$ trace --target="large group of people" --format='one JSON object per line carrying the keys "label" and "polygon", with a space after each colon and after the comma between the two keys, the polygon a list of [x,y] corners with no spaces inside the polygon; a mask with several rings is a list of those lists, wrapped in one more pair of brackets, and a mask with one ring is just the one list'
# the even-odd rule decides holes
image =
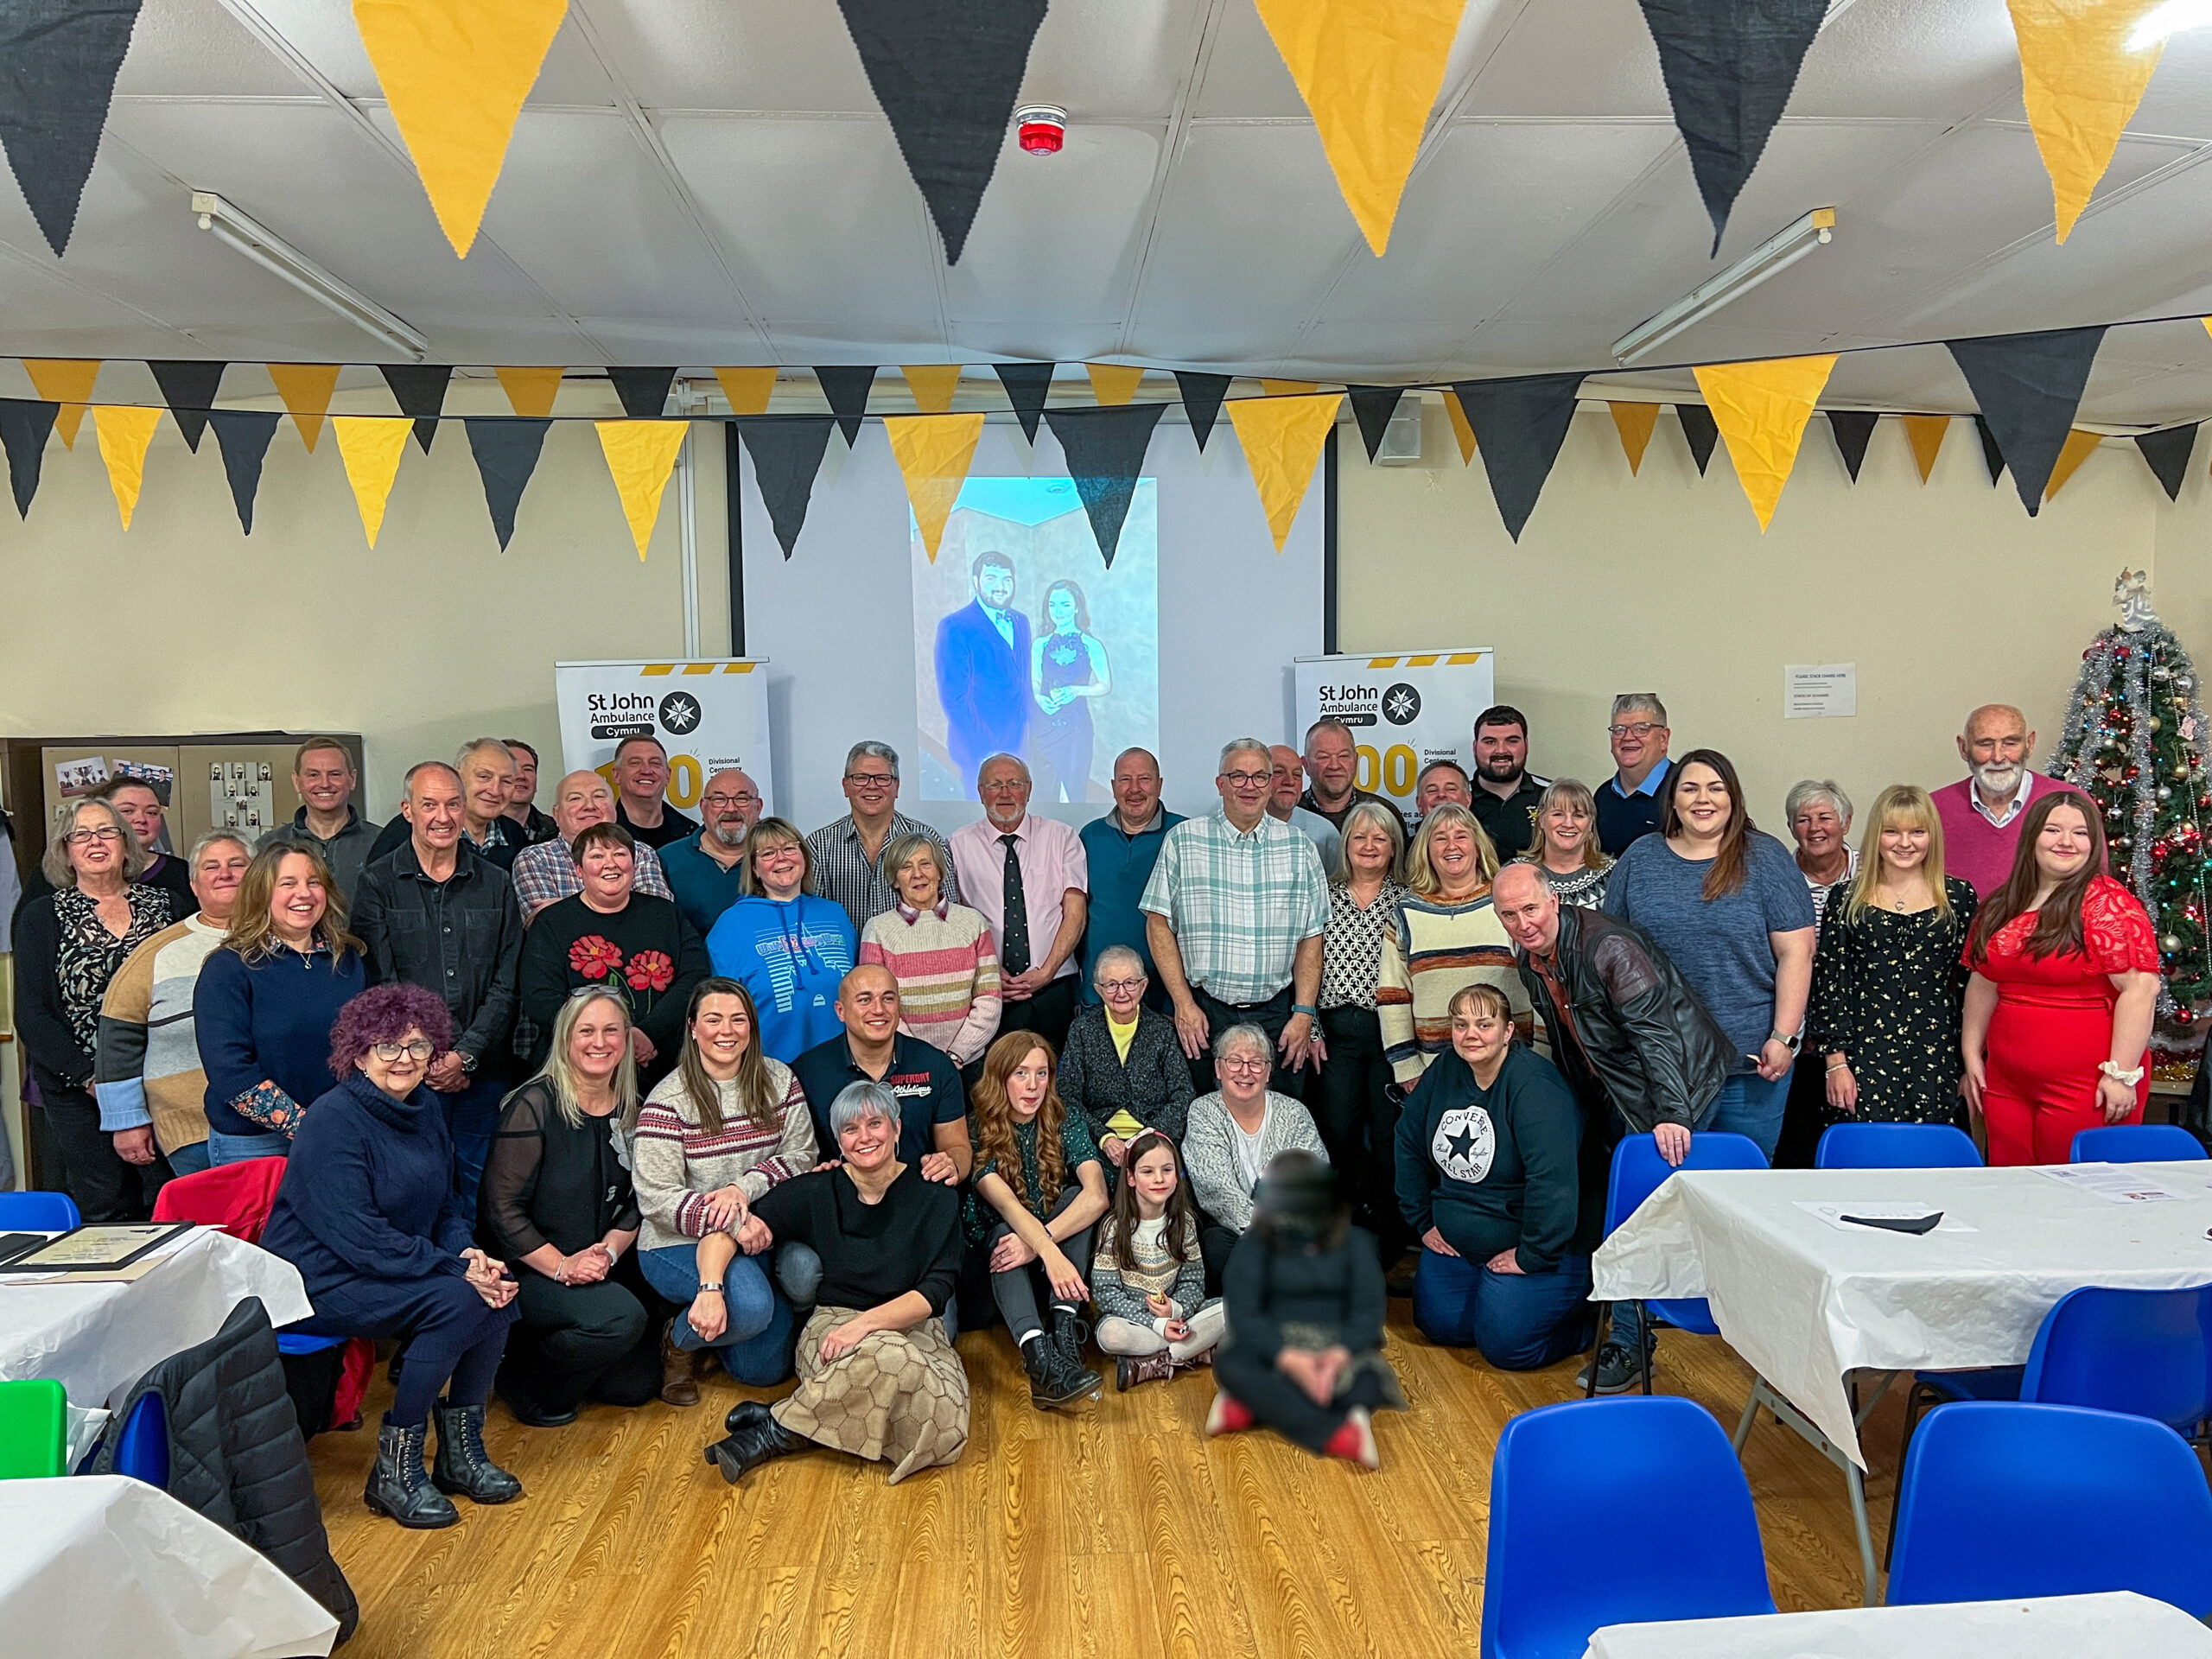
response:
{"label": "large group of people", "polygon": [[[1992,1163],[2062,1161],[2076,1128],[2140,1118],[2160,960],[2150,917],[2107,869],[2102,814],[2085,795],[2029,770],[2034,736],[2015,709],[1975,709],[1958,742],[1969,776],[1948,790],[1884,789],[1859,834],[1840,785],[1807,779],[1783,803],[1790,845],[1758,830],[1731,760],[1710,747],[1675,755],[1660,698],[1630,693],[1611,704],[1612,773],[1595,785],[1532,774],[1528,719],[1502,704],[1476,719],[1465,759],[1433,758],[1417,779],[1415,822],[1358,784],[1354,734],[1325,719],[1297,749],[1244,737],[1222,746],[1211,813],[1166,811],[1158,759],[1140,748],[1116,758],[1112,809],[1077,830],[1031,812],[1032,774],[1014,753],[974,756],[982,817],[947,836],[898,812],[899,756],[871,739],[844,757],[845,817],[804,835],[734,768],[702,780],[696,821],[667,800],[668,758],[651,735],[625,738],[607,771],[562,777],[542,814],[530,746],[487,737],[410,769],[391,824],[365,818],[346,746],[314,738],[295,757],[299,813],[253,845],[222,830],[170,855],[155,791],[130,779],[68,804],[14,920],[18,1016],[44,1168],[91,1221],[143,1217],[162,1180],[257,1157],[289,1159],[264,1241],[302,1270],[319,1333],[402,1344],[366,1502],[409,1527],[451,1524],[454,1496],[497,1504],[521,1490],[485,1452],[482,1418],[495,1393],[520,1423],[556,1428],[588,1403],[696,1405],[702,1354],[743,1383],[798,1391],[734,1408],[704,1459],[734,1483],[766,1460],[821,1446],[889,1464],[893,1480],[961,1455],[969,1417],[958,1331],[1001,1322],[1041,1410],[1100,1395],[1093,1344],[1124,1389],[1211,1365],[1213,1433],[1268,1424],[1313,1452],[1374,1464],[1373,1412],[1401,1402],[1381,1345],[1386,1294],[1408,1294],[1419,1331],[1508,1370],[1548,1366],[1589,1346],[1591,1273],[1612,1148],[1637,1134],[1678,1164],[1699,1134],[1742,1134],[1771,1160],[1806,1163],[1822,1128],[1848,1120],[1981,1126]],[[1628,1387],[1654,1337],[1626,1308],[1591,1362],[1599,1390]]]}

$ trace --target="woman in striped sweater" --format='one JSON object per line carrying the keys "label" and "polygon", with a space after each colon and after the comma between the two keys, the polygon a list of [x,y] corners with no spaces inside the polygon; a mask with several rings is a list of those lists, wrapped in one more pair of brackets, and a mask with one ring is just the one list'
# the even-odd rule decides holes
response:
{"label": "woman in striped sweater", "polygon": [[1451,1047],[1450,999],[1472,982],[1492,983],[1510,999],[1516,1033],[1526,1041],[1534,1027],[1531,1005],[1516,969],[1511,944],[1492,906],[1490,886],[1500,862],[1493,844],[1469,808],[1444,802],[1426,817],[1406,859],[1408,895],[1399,902],[1394,924],[1386,933],[1375,1002],[1385,1052],[1402,1090],[1417,1084],[1432,1058]]}
{"label": "woman in striped sweater", "polygon": [[979,911],[945,899],[944,855],[931,838],[919,834],[896,837],[886,850],[883,863],[899,894],[893,908],[871,918],[863,930],[858,961],[881,964],[892,972],[899,988],[900,1030],[937,1046],[963,1069],[976,1064],[997,1032],[1002,1007],[997,955],[988,924]]}
{"label": "woman in striped sweater", "polygon": [[663,1399],[679,1407],[697,1403],[692,1356],[701,1347],[715,1347],[731,1376],[756,1386],[772,1385],[787,1373],[793,1325],[791,1313],[753,1256],[766,1245],[750,1217],[750,1203],[772,1186],[813,1167],[818,1157],[809,1104],[789,1068],[760,1051],[753,998],[737,981],[709,976],[692,992],[677,1068],[653,1089],[629,1126],[631,1160],[643,1225],[639,1262],[650,1286],[663,1297],[687,1307],[663,1333]]}

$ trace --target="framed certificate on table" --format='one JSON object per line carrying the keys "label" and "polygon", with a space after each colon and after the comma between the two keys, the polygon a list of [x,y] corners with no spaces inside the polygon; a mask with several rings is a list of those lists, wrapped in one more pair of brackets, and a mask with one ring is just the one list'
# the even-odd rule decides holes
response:
{"label": "framed certificate on table", "polygon": [[194,1223],[170,1224],[85,1224],[37,1243],[0,1263],[7,1274],[111,1272],[124,1268],[163,1244],[193,1230]]}

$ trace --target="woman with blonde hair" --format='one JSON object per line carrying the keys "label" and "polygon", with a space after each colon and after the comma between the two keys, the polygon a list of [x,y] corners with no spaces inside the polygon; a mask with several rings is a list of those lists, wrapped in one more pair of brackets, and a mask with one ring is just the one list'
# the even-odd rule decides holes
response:
{"label": "woman with blonde hair", "polygon": [[1596,802],[1590,790],[1578,779],[1563,778],[1554,780],[1540,795],[1533,811],[1537,839],[1522,860],[1535,865],[1560,903],[1602,909],[1613,861],[1604,854],[1598,842]]}
{"label": "woman with blonde hair", "polygon": [[308,1105],[328,1092],[330,1033],[340,1008],[366,988],[365,948],[346,928],[346,906],[320,854],[285,843],[260,850],[241,881],[226,938],[203,964],[194,995],[195,1032],[207,1086],[210,1163],[219,1166],[257,1157],[287,1155]]}
{"label": "woman with blonde hair", "polygon": [[1828,1120],[1966,1124],[1961,1043],[1967,971],[1961,955],[1980,902],[1970,883],[1945,874],[1942,828],[1930,796],[1914,785],[1885,788],[1871,809],[1854,877],[1833,889],[1827,904],[1814,966],[1808,1048],[1821,1058]]}
{"label": "woman with blonde hair", "polygon": [[1491,883],[1500,864],[1497,850],[1471,809],[1444,802],[1425,818],[1405,859],[1408,896],[1400,900],[1384,942],[1376,995],[1377,1016],[1387,1056],[1400,1087],[1411,1090],[1432,1061],[1451,1045],[1450,1000],[1471,983],[1491,983],[1508,997],[1516,1027],[1525,1039],[1534,1027],[1531,1006],[1515,965],[1511,944],[1491,905]]}
{"label": "woman with blonde hair", "polygon": [[1401,881],[1405,839],[1395,810],[1384,802],[1359,801],[1349,810],[1342,824],[1337,868],[1332,871],[1319,1003],[1325,1052],[1312,1113],[1343,1183],[1342,1196],[1352,1205],[1354,1222],[1377,1238],[1386,1263],[1395,1260],[1408,1242],[1393,1187],[1392,1148],[1398,1114],[1394,1073],[1385,1052],[1377,1006],[1385,940],[1397,923],[1400,905],[1410,895]]}
{"label": "woman with blonde hair", "polygon": [[794,824],[772,817],[755,823],[746,840],[743,897],[724,912],[705,941],[714,974],[744,983],[759,1014],[759,1039],[765,1054],[787,1065],[807,1049],[842,1033],[835,1009],[840,982],[858,961],[859,938],[843,904],[816,895],[810,849]]}

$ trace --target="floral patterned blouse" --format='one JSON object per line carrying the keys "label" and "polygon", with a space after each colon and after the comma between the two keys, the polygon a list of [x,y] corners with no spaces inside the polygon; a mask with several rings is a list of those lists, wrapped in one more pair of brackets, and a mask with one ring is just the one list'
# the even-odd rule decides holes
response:
{"label": "floral patterned blouse", "polygon": [[118,938],[99,920],[97,900],[75,887],[57,891],[54,899],[59,943],[57,974],[64,1012],[77,1039],[87,1052],[95,1052],[99,1015],[109,982],[126,958],[142,942],[168,925],[172,918],[169,896],[163,889],[133,884],[124,890],[132,920],[127,932]]}

